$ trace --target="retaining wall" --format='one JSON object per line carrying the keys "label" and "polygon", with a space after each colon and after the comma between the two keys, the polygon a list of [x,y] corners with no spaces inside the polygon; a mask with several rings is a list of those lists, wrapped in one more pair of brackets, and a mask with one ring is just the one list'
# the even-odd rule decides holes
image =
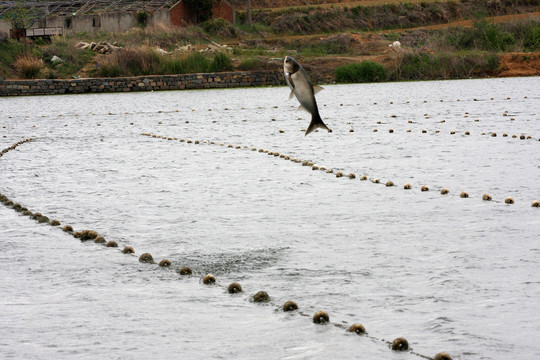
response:
{"label": "retaining wall", "polygon": [[52,79],[26,80],[8,80],[0,81],[0,96],[43,95],[122,92],[174,90],[246,87],[278,85],[284,85],[283,75],[278,71],[255,71],[250,72],[203,73],[195,74],[169,75],[161,75],[130,77],[108,78],[97,78],[66,80]]}

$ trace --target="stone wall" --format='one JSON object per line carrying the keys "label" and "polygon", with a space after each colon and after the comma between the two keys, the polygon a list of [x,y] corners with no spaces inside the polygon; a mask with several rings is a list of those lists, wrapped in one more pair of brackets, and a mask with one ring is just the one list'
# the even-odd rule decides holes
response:
{"label": "stone wall", "polygon": [[237,72],[170,75],[162,75],[110,78],[100,78],[65,80],[52,79],[26,80],[0,80],[0,96],[43,95],[120,92],[198,89],[225,88],[283,85],[284,81],[282,73],[278,71],[254,71],[252,72]]}

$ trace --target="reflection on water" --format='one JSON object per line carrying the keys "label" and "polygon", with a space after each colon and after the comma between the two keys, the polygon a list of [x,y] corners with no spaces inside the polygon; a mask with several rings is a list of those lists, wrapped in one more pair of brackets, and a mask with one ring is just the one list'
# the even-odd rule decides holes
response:
{"label": "reflection on water", "polygon": [[[344,333],[341,328],[316,326],[306,317],[277,311],[286,300],[295,300],[305,315],[324,308],[334,323],[361,322],[372,336],[389,340],[403,335],[416,352],[430,356],[445,350],[456,359],[489,359],[532,358],[540,354],[531,339],[540,332],[537,307],[540,285],[536,278],[540,256],[537,240],[540,223],[538,210],[529,205],[539,198],[540,142],[538,78],[328,86],[318,96],[321,115],[333,133],[317,132],[305,137],[302,130],[309,124],[309,115],[296,111],[297,103],[287,100],[287,88],[274,88],[14,98],[0,98],[0,145],[2,149],[29,136],[37,138],[0,158],[0,191],[18,203],[78,229],[95,229],[108,240],[135,247],[134,257],[90,243],[81,243],[57,229],[39,224],[6,207],[0,206],[0,249],[5,259],[0,266],[2,358],[142,358],[179,354],[187,358],[354,358],[359,350],[368,358],[419,358],[412,353],[395,354],[382,342]],[[354,180],[342,178],[251,149],[275,151],[358,176]],[[141,253],[149,251],[157,262],[167,257],[174,264],[170,270],[137,262]],[[261,289],[272,296],[268,305],[253,304],[248,299]],[[215,274],[220,286],[208,287],[199,283],[205,272]],[[245,293],[230,296],[224,288],[233,281],[240,281]],[[198,275],[181,279],[174,269],[187,265]],[[142,132],[179,138],[173,141],[143,136]],[[360,180],[361,175],[380,179],[382,185]],[[491,202],[481,201],[484,192],[494,196]],[[516,199],[513,205],[503,204],[507,195]],[[468,191],[470,198],[459,198],[460,191]],[[199,144],[178,141],[182,139],[200,140]],[[431,187],[429,192],[420,192],[422,184]],[[396,187],[383,186],[390,179]],[[451,192],[440,196],[442,187]],[[413,189],[402,189],[408,181]]]}

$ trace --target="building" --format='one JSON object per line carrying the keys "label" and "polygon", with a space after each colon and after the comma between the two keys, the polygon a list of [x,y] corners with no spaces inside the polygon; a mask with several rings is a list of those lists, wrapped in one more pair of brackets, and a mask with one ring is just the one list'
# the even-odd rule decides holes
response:
{"label": "building", "polygon": [[[196,23],[195,15],[191,13],[183,1],[165,0],[146,0],[142,1],[122,0],[96,0],[78,1],[59,0],[55,1],[46,1],[32,2],[33,6],[32,10],[36,15],[36,20],[30,28],[63,28],[62,34],[85,32],[90,33],[102,31],[107,33],[114,32],[123,32],[140,25],[137,19],[137,13],[142,12],[147,13],[146,26],[152,26],[163,25],[168,26],[185,27]],[[213,8],[213,16],[227,20],[234,23],[234,10],[227,0],[217,0]],[[15,1],[0,2],[0,37],[9,37],[11,26],[8,20],[2,17],[2,13],[8,11],[9,7],[15,6]]]}
{"label": "building", "polygon": [[[190,11],[190,9],[186,6],[182,0],[181,0],[172,7],[169,12],[170,16],[170,24],[174,26],[180,27],[184,27],[192,25],[196,23],[196,15]],[[214,18],[221,18],[233,23],[235,22],[234,15],[234,10],[230,3],[224,0],[218,0],[214,5],[212,11]]]}

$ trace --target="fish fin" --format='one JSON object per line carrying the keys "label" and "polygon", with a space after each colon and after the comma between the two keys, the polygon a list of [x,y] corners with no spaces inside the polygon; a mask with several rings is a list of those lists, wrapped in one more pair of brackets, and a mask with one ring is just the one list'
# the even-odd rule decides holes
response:
{"label": "fish fin", "polygon": [[289,96],[289,99],[292,99],[294,96],[294,90],[291,90],[291,92]]}
{"label": "fish fin", "polygon": [[305,107],[303,106],[305,105],[300,105],[298,108],[298,110],[300,110],[308,112],[310,111]]}
{"label": "fish fin", "polygon": [[317,85],[314,85],[313,88],[314,94],[316,94],[325,88],[322,87]]}
{"label": "fish fin", "polygon": [[310,124],[305,133],[305,137],[306,136],[318,128],[326,129],[328,131],[330,130],[324,123],[319,114],[314,114],[316,115],[312,115],[312,119]]}

